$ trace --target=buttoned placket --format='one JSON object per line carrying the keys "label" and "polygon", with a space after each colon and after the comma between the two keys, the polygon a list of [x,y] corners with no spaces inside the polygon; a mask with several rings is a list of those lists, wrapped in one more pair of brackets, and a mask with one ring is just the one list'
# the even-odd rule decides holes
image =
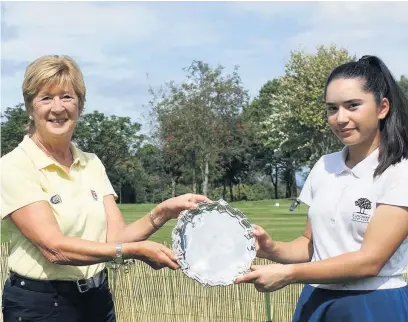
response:
{"label": "buttoned placket", "polygon": [[[351,169],[347,169],[340,173],[337,178],[340,182],[339,183],[341,187],[339,190],[340,190],[340,194],[335,207],[335,212],[331,218],[330,219],[331,226],[337,229],[338,223],[343,219],[341,218],[342,212],[342,208],[346,202],[348,201],[343,199],[346,197],[344,197],[347,190],[355,181],[357,179],[353,173]],[[341,283],[341,289],[343,290],[347,290],[347,286],[346,288],[347,283]]]}
{"label": "buttoned placket", "polygon": [[[77,182],[81,180],[81,172],[77,170],[79,169],[76,167],[80,166],[73,163],[71,166],[69,174],[66,174],[68,180],[67,184],[70,186],[69,191],[70,196],[75,200],[79,202],[80,198],[82,200],[83,197],[81,191],[77,188],[81,187],[80,183]],[[78,207],[78,204],[72,204],[73,209],[71,210],[76,211],[74,208]]]}
{"label": "buttoned placket", "polygon": [[335,211],[333,215],[330,219],[330,221],[332,225],[336,225],[336,222],[340,219],[341,213],[341,209],[342,205],[344,202],[343,198],[347,188],[348,188],[353,175],[350,170],[346,170],[339,174],[337,178],[337,179],[341,188],[338,190],[339,194],[339,196],[337,200],[337,204],[335,206]]}
{"label": "buttoned placket", "polygon": [[80,165],[77,165],[75,161],[71,166],[68,174],[61,166],[58,166],[61,172],[65,182],[63,184],[66,188],[64,193],[69,194],[63,199],[67,200],[75,200],[76,202],[70,202],[71,211],[74,212],[79,211],[78,207],[81,202],[83,197],[81,191],[77,188],[81,186],[78,182],[81,178],[81,172],[76,168]]}

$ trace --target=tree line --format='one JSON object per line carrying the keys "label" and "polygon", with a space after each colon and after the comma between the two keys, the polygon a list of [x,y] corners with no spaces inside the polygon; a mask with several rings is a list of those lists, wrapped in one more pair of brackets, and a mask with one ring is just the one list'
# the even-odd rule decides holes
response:
{"label": "tree line", "polygon": [[[323,100],[324,83],[331,70],[340,64],[357,59],[346,50],[331,47],[319,46],[314,54],[293,50],[283,76],[267,81],[252,101],[240,78],[238,65],[234,67],[232,73],[225,73],[225,67],[220,65],[213,67],[203,61],[194,61],[183,70],[185,78],[180,84],[170,80],[158,89],[149,88],[151,99],[148,103],[152,132],[149,136],[141,134],[141,124],[134,122],[128,117],[108,116],[98,111],[83,114],[79,119],[73,140],[82,150],[95,153],[99,156],[118,195],[120,203],[156,203],[173,196],[189,192],[203,193],[214,199],[221,198],[232,201],[289,198],[296,198],[299,192],[296,175],[311,167],[321,155],[341,149],[341,145],[331,132],[327,125]],[[8,153],[20,143],[26,133],[24,127],[28,122],[28,116],[22,103],[12,107],[7,107],[2,114],[1,129],[1,155]],[[408,97],[408,79],[402,75],[398,82]]]}

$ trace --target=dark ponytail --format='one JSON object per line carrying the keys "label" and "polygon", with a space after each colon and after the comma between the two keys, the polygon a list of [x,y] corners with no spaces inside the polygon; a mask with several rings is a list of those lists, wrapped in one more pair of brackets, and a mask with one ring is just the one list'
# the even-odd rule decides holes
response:
{"label": "dark ponytail", "polygon": [[385,97],[389,100],[390,108],[388,115],[379,123],[380,135],[379,164],[374,173],[374,177],[380,175],[390,166],[400,162],[403,159],[408,159],[408,100],[407,98],[387,67],[377,56],[367,56],[362,57],[358,62],[351,62],[341,65],[334,69],[328,78],[325,89],[325,97],[326,95],[327,87],[332,80],[342,78],[350,79],[359,78],[365,80],[364,91],[374,93],[377,104],[380,104]]}

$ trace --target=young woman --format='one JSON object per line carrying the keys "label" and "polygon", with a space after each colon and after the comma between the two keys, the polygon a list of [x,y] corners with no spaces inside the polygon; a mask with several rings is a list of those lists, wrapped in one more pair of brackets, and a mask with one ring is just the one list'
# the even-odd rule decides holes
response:
{"label": "young woman", "polygon": [[252,272],[237,279],[237,283],[254,283],[258,291],[269,292],[274,291],[293,283],[305,283],[304,288],[298,302],[293,321],[334,322],[338,321],[359,322],[408,321],[408,287],[403,277],[408,261],[408,102],[389,70],[380,59],[374,56],[364,56],[359,61],[346,63],[333,70],[326,83],[325,96],[328,122],[333,132],[345,146],[342,151],[324,156],[315,164],[305,183],[300,199],[310,207],[304,235],[288,243],[273,241],[260,226],[255,229],[258,246],[258,257],[267,258],[281,264],[252,267]]}

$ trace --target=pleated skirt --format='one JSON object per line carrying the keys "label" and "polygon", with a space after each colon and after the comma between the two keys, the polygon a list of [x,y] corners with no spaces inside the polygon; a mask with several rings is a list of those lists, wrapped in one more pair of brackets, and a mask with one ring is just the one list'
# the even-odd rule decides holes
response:
{"label": "pleated skirt", "polygon": [[383,289],[371,291],[345,291],[331,290],[313,287],[309,285],[305,285],[298,301],[292,322],[408,322],[408,286],[390,289]]}

